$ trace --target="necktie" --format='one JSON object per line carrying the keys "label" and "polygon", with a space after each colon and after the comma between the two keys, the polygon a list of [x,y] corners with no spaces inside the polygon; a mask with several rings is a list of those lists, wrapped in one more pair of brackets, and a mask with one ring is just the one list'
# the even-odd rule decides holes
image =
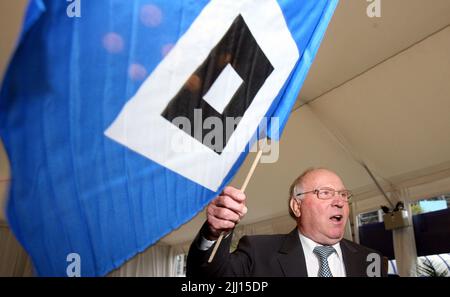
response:
{"label": "necktie", "polygon": [[318,256],[319,260],[319,266],[318,277],[333,277],[329,267],[327,258],[333,253],[337,251],[331,246],[318,246],[314,248],[313,252]]}

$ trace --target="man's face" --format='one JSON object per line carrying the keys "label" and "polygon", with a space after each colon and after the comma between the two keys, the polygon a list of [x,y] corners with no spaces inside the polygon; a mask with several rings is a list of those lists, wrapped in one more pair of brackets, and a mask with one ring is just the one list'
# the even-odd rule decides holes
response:
{"label": "man's face", "polygon": [[[326,200],[319,199],[315,193],[310,193],[302,195],[298,201],[300,209],[300,216],[298,220],[298,225],[302,234],[318,243],[326,245],[331,245],[337,243],[344,237],[345,227],[349,214],[349,209],[348,202],[346,202],[336,194],[333,198]],[[325,187],[337,190],[343,190],[345,188],[340,178],[334,173],[327,170],[319,169],[308,174],[304,179],[302,192],[306,192]]]}

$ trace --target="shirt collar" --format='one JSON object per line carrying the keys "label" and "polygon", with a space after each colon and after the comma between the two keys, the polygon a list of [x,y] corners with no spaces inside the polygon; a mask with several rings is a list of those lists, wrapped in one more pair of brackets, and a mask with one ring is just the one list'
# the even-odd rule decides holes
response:
{"label": "shirt collar", "polygon": [[[303,247],[304,253],[312,254],[315,247],[318,246],[322,246],[322,245],[315,242],[309,238],[305,236],[298,230],[298,232],[302,247]],[[342,255],[342,251],[340,246],[340,242],[336,243],[337,244],[332,245],[336,252],[340,260],[344,259],[343,258]]]}

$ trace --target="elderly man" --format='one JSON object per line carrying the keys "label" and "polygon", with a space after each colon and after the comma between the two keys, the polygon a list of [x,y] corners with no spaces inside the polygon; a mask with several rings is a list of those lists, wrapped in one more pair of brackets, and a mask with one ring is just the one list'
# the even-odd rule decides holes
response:
{"label": "elderly man", "polygon": [[[327,169],[308,169],[291,184],[289,201],[290,213],[297,222],[297,228],[288,234],[274,235],[244,236],[240,241],[237,249],[230,254],[231,231],[247,212],[244,193],[232,187],[226,187],[221,195],[212,201],[207,207],[207,220],[191,246],[187,261],[187,276],[258,276],[262,277],[279,276],[385,276],[387,272],[383,269],[382,256],[377,252],[342,238],[349,215],[349,199],[351,195],[337,174]],[[220,245],[212,263],[207,262],[216,240],[223,231],[228,233]]]}

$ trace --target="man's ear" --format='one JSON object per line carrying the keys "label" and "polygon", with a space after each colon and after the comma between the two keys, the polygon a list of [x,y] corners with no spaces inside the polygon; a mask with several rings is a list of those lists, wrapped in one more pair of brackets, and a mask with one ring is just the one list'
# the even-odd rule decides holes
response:
{"label": "man's ear", "polygon": [[301,205],[302,201],[300,199],[292,198],[291,197],[290,203],[290,207],[295,216],[298,218],[301,216]]}

